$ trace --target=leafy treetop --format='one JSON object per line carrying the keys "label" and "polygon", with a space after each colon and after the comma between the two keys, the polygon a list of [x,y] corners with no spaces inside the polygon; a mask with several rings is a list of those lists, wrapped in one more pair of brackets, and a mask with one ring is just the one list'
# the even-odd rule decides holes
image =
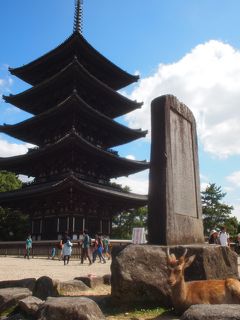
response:
{"label": "leafy treetop", "polygon": [[[202,203],[203,213],[203,218],[204,232],[207,236],[212,228],[214,229],[223,225],[227,226],[229,223],[229,226],[235,226],[237,219],[229,216],[232,214],[233,206],[230,206],[222,202],[222,199],[227,195],[222,190],[220,186],[219,187],[214,183],[210,183],[205,190],[201,192]],[[232,232],[236,232],[235,230],[231,230]],[[230,230],[227,231],[230,232]]]}
{"label": "leafy treetop", "polygon": [[0,171],[0,192],[5,192],[14,190],[18,189],[22,187],[22,183],[15,174],[10,172],[4,171]]}

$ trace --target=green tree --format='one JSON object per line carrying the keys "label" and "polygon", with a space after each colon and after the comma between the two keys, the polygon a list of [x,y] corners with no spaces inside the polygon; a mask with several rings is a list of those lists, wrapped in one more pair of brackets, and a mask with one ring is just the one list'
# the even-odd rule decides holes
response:
{"label": "green tree", "polygon": [[238,221],[237,233],[240,233],[240,222]]}
{"label": "green tree", "polygon": [[15,174],[10,172],[4,171],[0,171],[0,192],[5,192],[14,190],[18,189],[22,187],[22,183]]}
{"label": "green tree", "polygon": [[[207,236],[210,230],[220,226],[229,224],[229,228],[231,225],[231,229],[235,222],[230,216],[232,214],[233,206],[230,206],[222,202],[222,199],[227,195],[222,190],[220,186],[219,187],[214,183],[210,183],[205,190],[201,192],[202,203],[203,213],[203,218],[204,232]],[[237,224],[236,229],[237,231]]]}
{"label": "green tree", "polygon": [[[0,207],[0,240],[2,241],[19,240],[23,240],[29,227],[29,220],[27,215],[15,210],[8,208],[4,208]],[[22,187],[22,183],[14,173],[4,171],[0,171],[0,192],[6,192],[18,189]]]}
{"label": "green tree", "polygon": [[142,227],[146,228],[147,226],[147,207],[141,207],[141,208],[125,211],[124,211],[118,215],[113,218],[112,230],[112,234],[111,237],[117,239],[131,239],[132,237],[132,229],[135,227]]}
{"label": "green tree", "polygon": [[232,217],[228,218],[225,222],[225,225],[228,233],[233,236],[236,236],[238,232],[238,221],[236,217]]}

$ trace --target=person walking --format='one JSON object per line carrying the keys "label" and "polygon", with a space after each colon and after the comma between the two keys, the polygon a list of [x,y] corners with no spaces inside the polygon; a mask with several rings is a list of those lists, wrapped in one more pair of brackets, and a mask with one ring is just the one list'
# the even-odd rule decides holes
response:
{"label": "person walking", "polygon": [[56,253],[56,248],[54,247],[52,247],[51,252],[49,258],[50,259],[54,260]]}
{"label": "person walking", "polygon": [[71,241],[70,240],[66,240],[68,241],[64,243],[63,248],[63,257],[64,265],[69,264],[70,256],[71,258],[72,249],[72,245],[73,245]]}
{"label": "person walking", "polygon": [[219,237],[220,245],[225,247],[229,246],[229,235],[226,231],[226,229],[224,225],[223,228],[222,226],[220,232]]}
{"label": "person walking", "polygon": [[31,235],[29,234],[26,240],[25,249],[26,247],[26,252],[24,258],[26,258],[30,259],[30,255],[32,247],[32,242]]}
{"label": "person walking", "polygon": [[96,235],[94,248],[95,248],[94,252],[93,253],[93,264],[95,261],[97,256],[98,256],[100,260],[99,262],[106,263],[105,257],[104,259],[102,252],[103,254],[103,243],[100,235]]}
{"label": "person walking", "polygon": [[109,245],[109,241],[107,237],[105,236],[104,235],[102,240],[103,246],[103,255],[106,260],[106,257],[109,261],[110,260],[110,256]]}
{"label": "person walking", "polygon": [[89,264],[90,265],[92,264],[91,257],[90,259],[90,254],[89,250],[90,252],[91,241],[90,236],[88,234],[88,230],[85,229],[83,232],[82,251],[81,249],[81,264],[83,264],[85,258],[88,258]]}
{"label": "person walking", "polygon": [[60,262],[61,259],[62,261],[64,257],[63,250],[64,245],[69,239],[71,243],[71,239],[69,235],[68,236],[68,231],[65,231],[63,235],[62,236],[61,240],[60,240],[58,248],[59,250],[58,256]]}
{"label": "person walking", "polygon": [[94,263],[96,259],[98,252],[97,248],[98,250],[98,236],[96,233],[95,237],[93,250],[92,257],[92,262]]}

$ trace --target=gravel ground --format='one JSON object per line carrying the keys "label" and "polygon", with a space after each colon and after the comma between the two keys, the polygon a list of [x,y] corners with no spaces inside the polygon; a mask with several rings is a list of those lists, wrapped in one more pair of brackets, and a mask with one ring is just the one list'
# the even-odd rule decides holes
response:
{"label": "gravel ground", "polygon": [[105,265],[97,262],[89,266],[87,261],[81,265],[79,260],[70,260],[68,265],[64,266],[63,261],[56,260],[49,260],[45,258],[38,258],[28,259],[13,257],[7,256],[9,257],[0,257],[0,281],[5,280],[15,280],[27,278],[38,278],[42,276],[48,276],[53,279],[64,281],[71,280],[76,277],[89,275],[90,274],[101,276],[106,274],[110,274],[110,267],[111,261],[107,261]]}

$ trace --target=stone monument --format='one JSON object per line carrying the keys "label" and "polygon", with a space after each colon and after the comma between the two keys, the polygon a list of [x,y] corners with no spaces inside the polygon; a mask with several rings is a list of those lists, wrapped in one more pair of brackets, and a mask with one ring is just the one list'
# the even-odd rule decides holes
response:
{"label": "stone monument", "polygon": [[152,132],[151,157],[149,193],[148,240],[149,244],[172,245],[204,243],[202,220],[202,214],[200,192],[198,154],[196,128],[196,123],[193,115],[187,106],[177,100],[177,98],[171,95],[165,95],[157,98],[152,101],[151,110]]}
{"label": "stone monument", "polygon": [[152,137],[150,171],[149,204],[148,231],[148,245],[138,245],[133,244],[125,247],[114,247],[112,252],[111,279],[112,290],[111,294],[113,301],[134,305],[138,304],[142,306],[148,304],[154,304],[168,307],[172,307],[171,294],[171,289],[168,282],[168,275],[166,261],[166,254],[167,246],[179,258],[187,248],[189,256],[196,255],[194,262],[187,270],[185,274],[185,280],[223,279],[229,277],[238,278],[237,254],[229,248],[216,245],[204,244],[200,191],[196,124],[192,112],[173,95],[166,95],[154,99],[152,103]]}

